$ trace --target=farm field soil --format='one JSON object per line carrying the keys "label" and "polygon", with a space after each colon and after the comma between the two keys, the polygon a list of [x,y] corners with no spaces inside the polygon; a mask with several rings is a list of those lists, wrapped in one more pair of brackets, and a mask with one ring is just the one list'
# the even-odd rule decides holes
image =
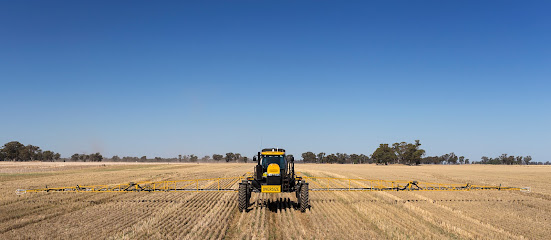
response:
{"label": "farm field soil", "polygon": [[304,214],[298,210],[294,194],[253,194],[248,212],[237,212],[237,192],[72,193],[30,193],[20,196],[15,195],[16,189],[102,184],[113,184],[133,182],[241,176],[253,170],[254,164],[222,163],[203,164],[101,163],[26,163],[0,162],[0,239],[34,239],[39,238],[72,239],[78,238],[91,239],[370,239],[549,239],[551,232],[551,166],[483,166],[479,165],[447,166],[417,166],[337,165],[296,164],[296,170],[305,176],[416,181],[484,185],[498,185],[520,187],[530,186],[532,190],[529,194],[518,191],[480,191],[362,192],[310,192],[310,207]]}

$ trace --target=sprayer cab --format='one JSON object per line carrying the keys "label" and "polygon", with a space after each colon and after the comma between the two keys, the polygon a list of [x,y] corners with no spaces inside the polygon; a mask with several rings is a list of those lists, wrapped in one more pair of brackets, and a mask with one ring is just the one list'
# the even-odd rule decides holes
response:
{"label": "sprayer cab", "polygon": [[294,168],[294,157],[287,157],[284,149],[278,148],[265,148],[252,159],[257,162],[253,177],[248,179],[252,187],[252,191],[272,193],[285,192],[290,192],[295,190],[296,182]]}

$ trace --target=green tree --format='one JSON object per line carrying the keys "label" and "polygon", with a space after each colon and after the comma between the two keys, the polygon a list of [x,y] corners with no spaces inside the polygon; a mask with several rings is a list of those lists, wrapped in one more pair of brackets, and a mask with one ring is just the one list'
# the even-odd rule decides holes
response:
{"label": "green tree", "polygon": [[223,156],[219,154],[213,154],[212,158],[216,161],[219,161],[223,159]]}
{"label": "green tree", "polygon": [[42,155],[42,151],[39,146],[34,146],[29,144],[24,148],[20,154],[21,154],[21,158],[26,161],[42,160],[41,159]]}
{"label": "green tree", "polygon": [[365,163],[371,163],[370,160],[369,156],[363,155],[365,154],[360,154],[359,158],[360,162],[360,164]]}
{"label": "green tree", "polygon": [[229,162],[234,160],[235,158],[235,154],[231,152],[227,153],[226,152],[226,156],[225,158],[226,162]]}
{"label": "green tree", "polygon": [[5,158],[6,159],[12,161],[21,161],[19,154],[25,147],[24,145],[17,141],[13,141],[5,144],[1,150]]}
{"label": "green tree", "polygon": [[312,163],[316,162],[316,155],[312,152],[304,152],[306,153],[302,153],[303,162],[308,163]]}
{"label": "green tree", "polygon": [[349,163],[349,155],[345,153],[336,153],[337,159],[337,163],[343,164],[348,163]]}
{"label": "green tree", "polygon": [[387,164],[393,162],[397,160],[397,157],[393,149],[387,144],[380,144],[380,146],[376,149],[372,155],[372,157],[373,161],[377,164]]}
{"label": "green tree", "polygon": [[395,143],[392,145],[393,147],[394,152],[397,157],[396,156],[397,163],[404,163],[406,157],[408,144],[406,142],[403,142],[399,143]]}
{"label": "green tree", "polygon": [[75,161],[75,162],[79,160],[80,159],[80,155],[75,153],[75,155],[74,153],[71,157],[71,161]]}
{"label": "green tree", "polygon": [[482,158],[481,156],[481,160],[480,163],[483,164],[489,164],[490,161],[489,157],[485,156],[484,156]]}
{"label": "green tree", "polygon": [[523,157],[525,158],[523,159],[525,164],[528,165],[529,165],[531,160],[532,160],[532,157],[530,156],[525,156],[527,157]]}
{"label": "green tree", "polygon": [[43,161],[52,161],[54,160],[54,156],[55,154],[53,152],[49,151],[44,151],[42,154]]}
{"label": "green tree", "polygon": [[448,164],[457,164],[458,158],[453,151],[452,153],[451,153],[447,156],[447,160]]}
{"label": "green tree", "polygon": [[190,157],[190,162],[197,162],[198,158],[196,155],[191,154]]}
{"label": "green tree", "polygon": [[330,154],[326,156],[325,157],[325,163],[337,163],[338,161],[338,157],[334,154]]}
{"label": "green tree", "polygon": [[406,146],[407,151],[406,152],[406,164],[408,164],[413,165],[411,164],[419,165],[421,161],[422,156],[426,155],[425,154],[425,150],[421,149],[420,150],[421,143],[420,145],[420,140],[415,140],[415,143],[411,144],[412,143],[408,143]]}
{"label": "green tree", "polygon": [[85,161],[88,160],[86,161],[95,162],[101,162],[103,160],[103,156],[98,152],[93,154],[87,155],[85,155]]}
{"label": "green tree", "polygon": [[361,160],[360,161],[360,156],[356,154],[352,154],[351,153],[350,158],[351,163],[355,164],[359,164]]}
{"label": "green tree", "polygon": [[317,154],[317,162],[319,163],[323,163],[324,161],[325,153],[323,152],[321,152]]}
{"label": "green tree", "polygon": [[415,143],[405,143],[407,142],[395,143],[393,145],[393,149],[397,157],[397,162],[399,163],[406,164],[410,165],[415,164],[417,165],[421,163],[421,159],[425,152],[423,149],[419,149],[421,145],[419,140],[415,140]]}
{"label": "green tree", "polygon": [[43,161],[41,160],[52,161],[57,157],[55,153],[51,151],[47,151],[46,156],[39,146],[28,145],[26,146],[21,143],[17,141],[12,141],[5,144],[0,150],[0,160],[17,161],[32,161],[36,160]]}

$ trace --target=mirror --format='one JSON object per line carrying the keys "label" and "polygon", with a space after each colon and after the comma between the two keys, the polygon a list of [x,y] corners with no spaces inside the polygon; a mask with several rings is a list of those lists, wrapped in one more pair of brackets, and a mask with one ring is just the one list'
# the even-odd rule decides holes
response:
{"label": "mirror", "polygon": [[255,155],[253,158],[253,161],[257,161],[257,157]]}

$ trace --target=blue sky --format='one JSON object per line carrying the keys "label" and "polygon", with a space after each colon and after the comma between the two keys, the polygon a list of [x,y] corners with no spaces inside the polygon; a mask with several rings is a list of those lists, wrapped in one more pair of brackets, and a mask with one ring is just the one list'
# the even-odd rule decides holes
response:
{"label": "blue sky", "polygon": [[0,6],[0,133],[0,143],[15,140],[53,150],[67,157],[74,153],[89,153],[99,151],[104,155],[166,157],[188,154],[203,155],[233,151],[252,156],[261,145],[283,147],[295,155],[308,151],[333,153],[338,152],[371,154],[379,144],[420,139],[429,156],[453,152],[474,160],[503,153],[532,156],[537,161],[551,160],[549,149],[551,142],[551,80],[551,4],[546,1],[349,1],[192,1],[163,3],[148,1],[1,1]]}

